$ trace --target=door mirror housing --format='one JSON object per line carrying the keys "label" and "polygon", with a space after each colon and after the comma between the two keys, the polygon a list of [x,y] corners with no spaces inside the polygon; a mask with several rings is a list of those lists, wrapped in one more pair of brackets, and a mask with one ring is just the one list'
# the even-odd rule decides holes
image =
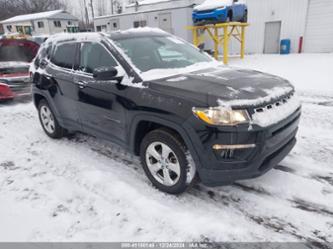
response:
{"label": "door mirror housing", "polygon": [[112,67],[101,67],[94,70],[93,75],[94,79],[100,81],[120,80],[120,77],[117,77],[118,72],[116,68]]}

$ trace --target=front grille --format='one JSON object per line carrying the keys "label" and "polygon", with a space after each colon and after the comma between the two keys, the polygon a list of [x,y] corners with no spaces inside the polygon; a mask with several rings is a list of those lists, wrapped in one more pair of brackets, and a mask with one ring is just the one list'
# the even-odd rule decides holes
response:
{"label": "front grille", "polygon": [[279,107],[289,102],[290,100],[294,95],[294,93],[291,93],[291,94],[281,99],[280,100],[262,107],[256,108],[254,110],[255,113],[260,113],[271,110],[272,109],[275,107]]}
{"label": "front grille", "polygon": [[199,14],[203,14],[210,13],[215,10],[213,9],[209,9],[211,10],[204,10],[196,12]]}
{"label": "front grille", "polygon": [[12,91],[17,93],[22,92],[30,92],[30,77],[13,77],[11,78],[4,78],[0,79],[0,82],[2,82],[8,85]]}
{"label": "front grille", "polygon": [[275,101],[265,105],[255,107],[250,111],[252,119],[252,124],[258,125],[261,127],[268,127],[279,123],[284,120],[290,116],[294,113],[300,110],[301,104],[298,98],[292,93]]}

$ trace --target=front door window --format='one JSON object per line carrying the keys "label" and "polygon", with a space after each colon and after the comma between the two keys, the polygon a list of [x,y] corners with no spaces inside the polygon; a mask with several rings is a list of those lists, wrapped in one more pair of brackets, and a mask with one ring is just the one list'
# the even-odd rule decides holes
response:
{"label": "front door window", "polygon": [[93,73],[95,69],[103,67],[115,67],[118,65],[114,58],[111,55],[103,46],[97,43],[83,43],[81,47],[80,68],[80,70],[86,73]]}

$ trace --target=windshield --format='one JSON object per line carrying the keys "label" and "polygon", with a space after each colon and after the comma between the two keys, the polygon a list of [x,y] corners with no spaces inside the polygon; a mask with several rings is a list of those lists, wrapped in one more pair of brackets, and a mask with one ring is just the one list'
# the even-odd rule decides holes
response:
{"label": "windshield", "polygon": [[25,47],[26,46],[8,45],[0,45],[0,61],[16,61],[29,62],[33,59],[35,54],[34,53],[31,48]]}
{"label": "windshield", "polygon": [[135,37],[115,40],[115,42],[126,54],[137,68],[143,72],[155,69],[174,69],[187,67],[199,63],[206,62],[210,62],[213,60],[209,56],[201,52],[197,49],[189,44],[172,36],[151,36],[149,37]]}

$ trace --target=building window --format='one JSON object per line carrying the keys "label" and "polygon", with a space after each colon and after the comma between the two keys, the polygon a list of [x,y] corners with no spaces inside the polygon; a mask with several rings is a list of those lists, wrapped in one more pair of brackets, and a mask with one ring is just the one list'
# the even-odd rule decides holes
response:
{"label": "building window", "polygon": [[106,25],[102,25],[100,26],[96,26],[96,28],[97,32],[106,32],[107,30],[107,26]]}
{"label": "building window", "polygon": [[113,22],[113,28],[117,28],[117,22]]}
{"label": "building window", "polygon": [[72,25],[72,22],[70,21],[68,21],[68,25]]}
{"label": "building window", "polygon": [[32,27],[30,26],[24,26],[24,34],[31,35],[32,33]]}
{"label": "building window", "polygon": [[8,31],[11,32],[12,32],[12,25],[8,25],[6,26]]}
{"label": "building window", "polygon": [[133,24],[134,28],[143,27],[145,27],[147,25],[147,21],[146,20],[142,20],[140,21],[135,21]]}
{"label": "building window", "polygon": [[44,28],[44,22],[40,21],[37,22],[38,28]]}
{"label": "building window", "polygon": [[57,27],[61,27],[61,22],[59,21],[54,21],[54,26]]}
{"label": "building window", "polygon": [[16,26],[16,31],[19,33],[23,34],[24,33],[23,28],[23,26]]}

